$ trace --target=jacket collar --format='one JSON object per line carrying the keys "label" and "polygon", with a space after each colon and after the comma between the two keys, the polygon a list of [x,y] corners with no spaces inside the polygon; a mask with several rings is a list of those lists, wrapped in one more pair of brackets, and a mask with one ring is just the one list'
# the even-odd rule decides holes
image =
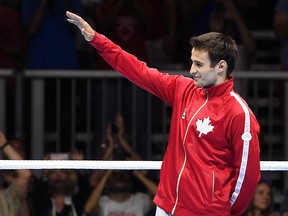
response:
{"label": "jacket collar", "polygon": [[223,96],[229,94],[230,94],[231,91],[233,91],[234,83],[234,78],[233,76],[229,76],[228,80],[225,82],[218,85],[203,89],[208,93],[209,97],[218,97]]}

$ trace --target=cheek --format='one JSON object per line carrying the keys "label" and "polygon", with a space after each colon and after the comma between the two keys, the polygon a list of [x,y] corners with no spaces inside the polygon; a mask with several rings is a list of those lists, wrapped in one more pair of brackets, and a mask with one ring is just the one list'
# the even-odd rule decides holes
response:
{"label": "cheek", "polygon": [[259,203],[260,197],[256,195],[253,200],[253,203],[256,205]]}
{"label": "cheek", "polygon": [[214,81],[218,79],[217,73],[213,70],[210,69],[210,70],[206,72],[206,76],[209,77],[210,80],[214,80]]}
{"label": "cheek", "polygon": [[253,199],[255,200],[253,201],[255,206],[258,208],[262,209],[266,209],[269,205],[270,204],[270,200],[268,201],[262,196],[257,196]]}

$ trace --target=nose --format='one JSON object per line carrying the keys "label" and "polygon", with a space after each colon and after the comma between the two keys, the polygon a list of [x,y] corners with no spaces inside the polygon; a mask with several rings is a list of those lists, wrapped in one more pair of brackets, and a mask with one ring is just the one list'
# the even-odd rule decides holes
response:
{"label": "nose", "polygon": [[192,62],[190,69],[190,74],[197,72],[196,71],[193,63]]}
{"label": "nose", "polygon": [[264,197],[265,200],[270,200],[270,194],[265,194]]}

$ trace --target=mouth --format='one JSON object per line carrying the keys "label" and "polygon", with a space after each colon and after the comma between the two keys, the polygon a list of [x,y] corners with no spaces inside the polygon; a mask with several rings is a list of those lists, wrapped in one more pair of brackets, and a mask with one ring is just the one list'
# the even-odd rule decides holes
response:
{"label": "mouth", "polygon": [[201,75],[197,72],[193,72],[195,73],[191,73],[192,78],[193,80],[201,78]]}

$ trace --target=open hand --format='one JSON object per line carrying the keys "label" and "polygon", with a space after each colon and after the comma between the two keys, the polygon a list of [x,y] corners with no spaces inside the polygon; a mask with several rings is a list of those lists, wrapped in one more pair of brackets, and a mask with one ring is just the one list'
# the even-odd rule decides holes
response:
{"label": "open hand", "polygon": [[71,12],[67,11],[66,14],[68,18],[67,17],[67,21],[75,25],[80,29],[82,34],[85,38],[89,42],[93,40],[94,34],[95,34],[94,31],[90,25],[84,20],[79,16]]}

